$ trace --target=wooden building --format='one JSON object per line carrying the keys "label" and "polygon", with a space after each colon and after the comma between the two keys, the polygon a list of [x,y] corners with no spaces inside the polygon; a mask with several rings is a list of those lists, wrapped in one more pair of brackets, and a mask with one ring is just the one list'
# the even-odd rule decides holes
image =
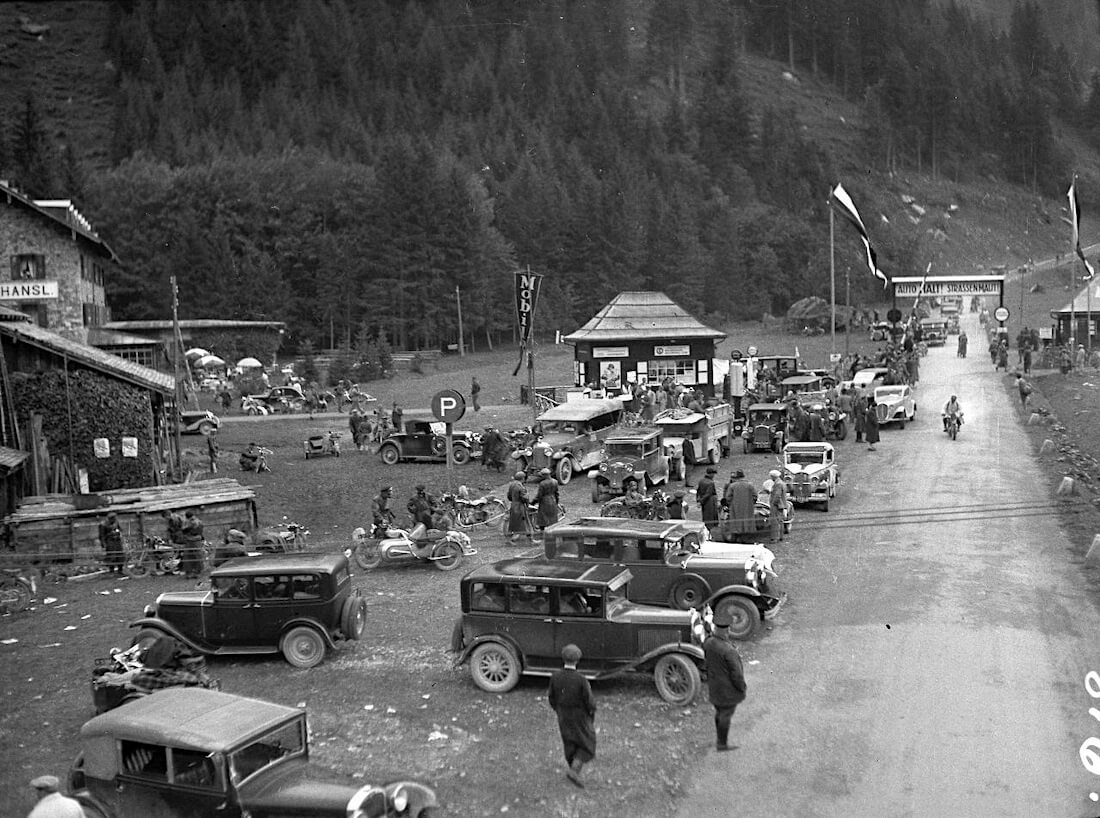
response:
{"label": "wooden building", "polygon": [[1092,281],[1076,295],[1074,299],[1059,310],[1054,310],[1050,313],[1055,322],[1054,341],[1057,344],[1069,343],[1069,339],[1073,339],[1073,343],[1083,345],[1091,349],[1097,347],[1097,322],[1100,317],[1100,282]]}
{"label": "wooden building", "polygon": [[715,382],[721,383],[721,376],[713,369],[717,344],[726,338],[726,334],[707,327],[661,292],[624,292],[617,296],[580,329],[564,337],[564,341],[574,346],[574,381],[577,386],[586,385],[611,391],[621,389],[624,383],[659,383],[667,377],[687,386],[701,389],[707,397],[715,395]]}

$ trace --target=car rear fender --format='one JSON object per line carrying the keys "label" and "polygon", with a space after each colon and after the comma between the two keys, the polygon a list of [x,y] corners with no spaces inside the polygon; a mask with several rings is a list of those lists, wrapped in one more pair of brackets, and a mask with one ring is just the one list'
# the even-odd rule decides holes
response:
{"label": "car rear fender", "polygon": [[[509,636],[505,634],[488,634],[476,637],[462,647],[460,652],[456,657],[453,663],[453,667],[458,667],[466,662],[473,651],[477,646],[486,643],[497,643],[505,645],[512,649],[520,659],[521,667],[525,664],[523,652],[515,641]],[[451,641],[454,642],[454,636]]]}
{"label": "car rear fender", "polygon": [[323,626],[314,619],[306,617],[298,617],[289,620],[283,624],[281,637],[296,627],[309,627],[321,634],[326,643],[329,648],[335,648],[336,644],[329,630]]}
{"label": "car rear fender", "polygon": [[594,679],[599,680],[611,678],[631,672],[651,670],[658,660],[663,656],[676,653],[685,655],[694,662],[702,670],[705,666],[705,655],[701,647],[688,643],[682,642],[678,643],[668,643],[648,652],[642,656],[625,665],[621,665],[596,675]]}
{"label": "car rear fender", "polygon": [[129,627],[138,629],[147,628],[159,631],[175,639],[194,651],[201,653],[211,653],[215,650],[184,635],[176,628],[164,620],[156,617],[144,617],[130,623]]}

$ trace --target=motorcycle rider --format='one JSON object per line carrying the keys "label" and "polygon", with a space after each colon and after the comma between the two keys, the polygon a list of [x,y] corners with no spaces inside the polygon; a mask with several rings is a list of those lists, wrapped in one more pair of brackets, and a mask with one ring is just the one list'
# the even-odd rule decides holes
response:
{"label": "motorcycle rider", "polygon": [[421,484],[415,487],[416,494],[407,502],[407,510],[412,517],[413,528],[409,535],[418,556],[422,555],[424,549],[430,549],[431,544],[427,540],[425,535],[433,526],[433,512],[436,505],[434,499],[427,493],[425,485]]}
{"label": "motorcycle rider", "polygon": [[239,460],[241,468],[247,471],[253,471],[257,473],[269,470],[264,454],[254,442],[250,442],[245,452],[242,453]]}
{"label": "motorcycle rider", "polygon": [[639,490],[638,481],[633,477],[629,477],[624,483],[624,494],[623,503],[631,517],[641,518],[645,518],[645,504],[647,499],[644,493]]}
{"label": "motorcycle rider", "polygon": [[958,402],[956,395],[951,395],[949,399],[944,406],[943,413],[943,430],[946,432],[948,428],[949,417],[955,416],[959,425],[962,426],[962,413],[961,406]]}
{"label": "motorcycle rider", "polygon": [[393,526],[395,518],[395,513],[392,507],[392,486],[384,486],[372,501],[372,537],[380,539],[386,537],[386,529]]}

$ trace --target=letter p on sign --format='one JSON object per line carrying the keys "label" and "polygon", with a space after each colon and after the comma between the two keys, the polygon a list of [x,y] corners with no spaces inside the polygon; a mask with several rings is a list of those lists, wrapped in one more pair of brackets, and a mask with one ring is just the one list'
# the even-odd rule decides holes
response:
{"label": "letter p on sign", "polygon": [[465,413],[466,405],[464,398],[458,391],[447,389],[435,394],[431,400],[431,412],[438,420],[448,423],[454,423],[461,419]]}

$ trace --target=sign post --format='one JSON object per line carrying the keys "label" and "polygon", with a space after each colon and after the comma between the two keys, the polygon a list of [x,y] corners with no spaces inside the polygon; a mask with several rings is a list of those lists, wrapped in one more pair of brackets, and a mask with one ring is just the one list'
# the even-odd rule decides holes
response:
{"label": "sign post", "polygon": [[432,414],[440,421],[445,422],[446,468],[448,492],[454,493],[453,430],[453,423],[461,419],[465,412],[466,404],[462,395],[455,390],[445,389],[435,394],[432,398],[430,403]]}

